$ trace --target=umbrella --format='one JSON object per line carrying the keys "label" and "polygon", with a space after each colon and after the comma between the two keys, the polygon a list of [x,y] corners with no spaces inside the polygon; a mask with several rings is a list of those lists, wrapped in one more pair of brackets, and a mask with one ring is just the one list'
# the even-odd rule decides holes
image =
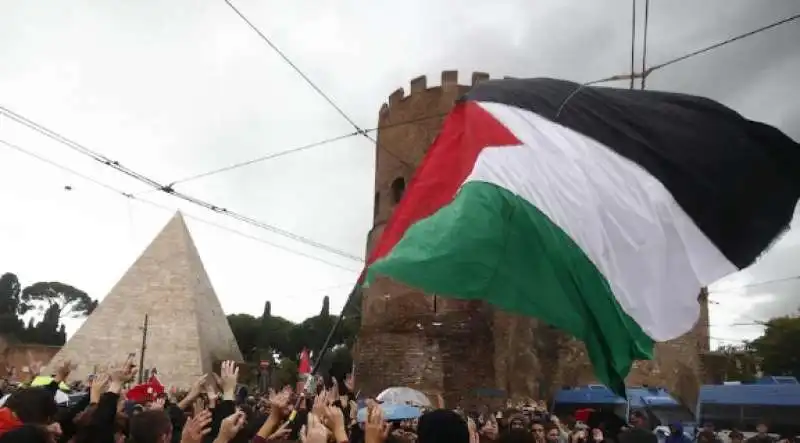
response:
{"label": "umbrella", "polygon": [[407,405],[411,405],[425,407],[432,407],[432,404],[428,397],[423,393],[414,389],[406,387],[391,387],[380,393],[376,398],[379,402],[392,404]]}
{"label": "umbrella", "polygon": [[[399,404],[393,404],[385,403],[379,405],[383,412],[385,419],[389,421],[395,421],[412,419],[420,417],[421,413],[420,409],[414,406]],[[367,408],[361,408],[357,414],[357,420],[360,424],[366,422],[367,412]]]}

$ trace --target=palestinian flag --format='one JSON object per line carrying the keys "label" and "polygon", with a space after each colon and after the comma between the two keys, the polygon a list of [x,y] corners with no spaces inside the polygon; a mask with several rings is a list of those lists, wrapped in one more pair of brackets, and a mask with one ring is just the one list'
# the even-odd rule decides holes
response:
{"label": "palestinian flag", "polygon": [[653,358],[654,342],[676,338],[692,329],[699,316],[698,296],[701,287],[750,264],[789,226],[800,192],[800,146],[777,129],[748,119],[711,100],[682,94],[589,87],[553,79],[506,79],[480,83],[458,102],[422,162],[369,259],[366,283],[380,274],[436,295],[489,302],[507,311],[534,316],[585,341],[597,378],[619,393],[624,392],[624,380],[634,360]]}

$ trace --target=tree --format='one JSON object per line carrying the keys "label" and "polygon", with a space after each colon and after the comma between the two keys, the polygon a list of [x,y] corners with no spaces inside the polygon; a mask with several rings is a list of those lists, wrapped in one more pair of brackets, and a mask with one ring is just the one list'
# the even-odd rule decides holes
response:
{"label": "tree", "polygon": [[322,310],[321,308],[320,316],[326,317],[330,315],[330,300],[328,296],[326,294],[323,299]]}
{"label": "tree", "polygon": [[800,378],[800,355],[796,350],[796,345],[800,340],[800,316],[796,315],[771,319],[765,325],[764,334],[752,342],[752,348],[761,360],[762,370],[765,374],[779,376],[794,376]]}
{"label": "tree", "polygon": [[244,359],[247,361],[253,361],[258,355],[258,348],[260,336],[260,322],[257,318],[247,314],[233,314],[227,316],[228,322]]}
{"label": "tree", "polygon": [[267,318],[271,317],[271,303],[270,301],[266,301],[264,307],[262,318]]}
{"label": "tree", "polygon": [[24,324],[20,317],[26,313],[30,308],[29,304],[23,302],[21,298],[21,285],[16,275],[12,273],[5,273],[0,278],[0,335],[9,335],[18,339],[24,329]]}
{"label": "tree", "polygon": [[59,321],[63,318],[79,318],[85,316],[90,315],[97,306],[98,302],[90,298],[85,292],[67,284],[56,282],[39,282],[25,288],[22,292],[22,298],[23,302],[33,305],[40,303],[44,303],[48,307],[44,310],[52,309],[52,315],[57,317]]}
{"label": "tree", "polygon": [[58,304],[53,304],[48,306],[42,319],[35,327],[37,338],[36,342],[39,343],[48,345],[59,346],[64,344],[59,333],[60,329],[60,310]]}
{"label": "tree", "polygon": [[272,316],[261,319],[261,326],[259,334],[260,340],[260,346],[264,349],[269,350],[273,353],[291,357],[296,355],[295,347],[292,343],[290,338],[292,331],[296,326],[293,322],[278,316]]}
{"label": "tree", "polygon": [[[245,314],[235,314],[226,316],[245,360],[255,365],[259,360],[270,360],[273,369],[272,376],[272,384],[277,387],[297,383],[297,358],[304,347],[315,353],[321,348],[338,317],[330,315],[330,299],[326,296],[323,300],[323,307],[321,313],[296,324],[282,317],[272,315],[270,302],[265,303],[263,312],[260,318]],[[350,351],[360,326],[359,309],[350,309],[332,338],[329,350],[320,365],[319,374],[336,377],[341,380],[352,369],[353,359]]]}
{"label": "tree", "polygon": [[288,358],[282,358],[278,364],[273,373],[272,379],[273,387],[277,389],[288,385],[294,387],[298,381],[298,365],[295,360]]}
{"label": "tree", "polygon": [[325,355],[318,370],[318,374],[322,374],[327,378],[328,376],[336,378],[339,382],[343,382],[346,375],[352,370],[353,358],[350,349],[344,345],[338,345],[329,350]]}
{"label": "tree", "polygon": [[711,365],[715,368],[707,368],[707,372],[715,372],[711,375],[719,379],[719,382],[728,381],[750,382],[756,379],[759,366],[759,359],[755,351],[749,343],[745,343],[741,345],[724,345],[719,347],[711,354],[706,358],[714,361]]}

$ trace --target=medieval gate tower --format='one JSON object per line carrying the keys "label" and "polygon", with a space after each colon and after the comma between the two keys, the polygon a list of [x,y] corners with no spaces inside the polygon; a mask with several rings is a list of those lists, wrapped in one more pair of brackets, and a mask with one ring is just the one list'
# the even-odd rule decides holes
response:
{"label": "medieval gate tower", "polygon": [[[375,395],[389,386],[410,386],[432,395],[442,394],[448,406],[473,399],[486,402],[480,395],[486,388],[503,390],[513,397],[545,398],[562,385],[576,385],[594,382],[592,371],[582,344],[534,319],[501,312],[481,302],[458,300],[428,295],[385,278],[380,278],[365,290],[362,305],[362,321],[356,353],[356,369],[358,384],[365,395]],[[443,71],[439,86],[428,87],[425,75],[411,80],[408,94],[401,88],[392,93],[379,111],[376,157],[374,223],[367,240],[367,254],[371,251],[418,165],[438,133],[446,115],[459,97],[472,87],[458,84],[458,71]],[[708,351],[708,321],[707,294],[700,294],[701,316],[693,332],[675,340],[657,345],[655,361],[639,363],[628,378],[629,385],[662,386],[681,397],[689,404],[694,404],[702,377],[701,353]],[[488,74],[476,72],[471,75],[471,85],[490,79]]]}

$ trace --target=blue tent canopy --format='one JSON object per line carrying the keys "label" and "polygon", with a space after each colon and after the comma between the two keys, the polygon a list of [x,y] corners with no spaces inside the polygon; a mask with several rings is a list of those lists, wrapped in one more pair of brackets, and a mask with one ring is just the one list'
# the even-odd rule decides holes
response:
{"label": "blue tent canopy", "polygon": [[605,386],[601,385],[590,385],[580,387],[563,389],[557,392],[554,398],[555,404],[584,404],[589,405],[593,404],[598,405],[621,404],[626,404],[626,400],[618,396]]}
{"label": "blue tent canopy", "polygon": [[789,406],[800,406],[800,384],[743,384],[741,385],[706,385],[701,387],[699,395],[699,404],[704,405],[712,404],[731,405]]}

